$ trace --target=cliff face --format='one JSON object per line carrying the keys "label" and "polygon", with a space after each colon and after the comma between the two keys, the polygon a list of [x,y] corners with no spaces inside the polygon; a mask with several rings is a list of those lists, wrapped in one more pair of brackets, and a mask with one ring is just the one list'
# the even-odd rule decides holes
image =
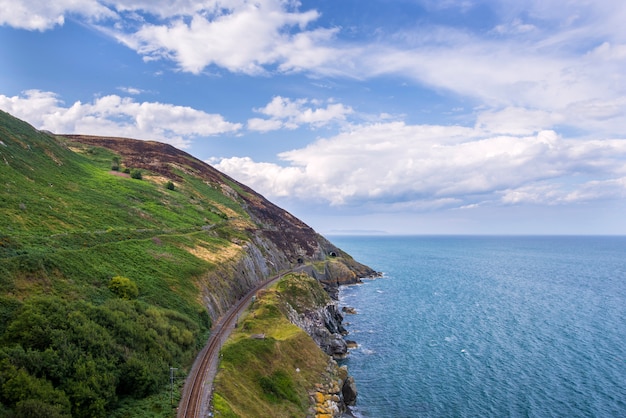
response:
{"label": "cliff face", "polygon": [[307,309],[303,313],[298,313],[294,308],[290,307],[287,315],[290,321],[305,331],[316,343],[324,352],[335,359],[342,359],[346,357],[348,350],[347,344],[342,337],[348,332],[342,325],[343,317],[337,308],[336,303],[332,302],[323,306]]}

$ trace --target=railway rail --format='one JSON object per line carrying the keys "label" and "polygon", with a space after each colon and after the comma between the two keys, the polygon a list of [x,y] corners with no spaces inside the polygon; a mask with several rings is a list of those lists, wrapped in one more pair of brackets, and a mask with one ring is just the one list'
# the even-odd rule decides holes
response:
{"label": "railway rail", "polygon": [[263,281],[250,291],[233,306],[227,312],[214,326],[207,343],[197,357],[185,384],[183,390],[177,413],[177,418],[203,418],[208,416],[212,381],[217,369],[219,350],[230,334],[238,317],[250,303],[256,292],[278,280],[285,274],[280,274]]}

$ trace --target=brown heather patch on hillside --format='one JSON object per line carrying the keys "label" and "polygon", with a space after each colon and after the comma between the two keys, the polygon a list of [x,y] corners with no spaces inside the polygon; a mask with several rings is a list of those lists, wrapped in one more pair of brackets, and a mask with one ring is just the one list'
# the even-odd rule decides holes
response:
{"label": "brown heather patch on hillside", "polygon": [[229,220],[229,225],[230,225],[236,229],[240,230],[251,229],[256,229],[254,225],[250,220],[242,218],[243,217],[237,217]]}
{"label": "brown heather patch on hillside", "polygon": [[175,168],[185,167],[186,171],[210,181],[222,183],[223,179],[218,170],[207,170],[208,165],[192,156],[170,145],[153,141],[147,141],[125,138],[105,137],[86,135],[63,135],[64,137],[83,144],[102,147],[112,150],[120,154],[124,166],[147,170],[160,174],[166,178],[176,181],[182,180],[180,176],[174,172]]}
{"label": "brown heather patch on hillside", "polygon": [[124,177],[129,178],[130,178],[130,174],[118,171],[111,170],[110,172],[109,170],[109,174],[116,176]]}
{"label": "brown heather patch on hillside", "polygon": [[213,202],[213,206],[215,206],[215,207],[229,218],[236,218],[241,216],[236,212],[236,211],[221,204],[216,202]]}
{"label": "brown heather patch on hillside", "polygon": [[183,247],[181,248],[198,258],[213,263],[223,262],[236,259],[241,253],[242,247],[234,243],[231,243],[227,246],[208,248],[203,246],[189,247]]}

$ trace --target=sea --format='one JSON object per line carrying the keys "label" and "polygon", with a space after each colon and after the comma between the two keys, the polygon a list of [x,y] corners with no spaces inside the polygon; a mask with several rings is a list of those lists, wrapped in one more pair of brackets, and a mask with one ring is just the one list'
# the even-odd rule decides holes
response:
{"label": "sea", "polygon": [[350,335],[345,338],[358,343],[344,362],[357,383],[358,395],[354,415],[361,418],[475,417],[626,417],[626,237],[528,236],[331,236],[330,240],[357,260],[383,273],[383,277],[344,287],[340,291],[340,306],[354,307],[357,313],[343,318]]}

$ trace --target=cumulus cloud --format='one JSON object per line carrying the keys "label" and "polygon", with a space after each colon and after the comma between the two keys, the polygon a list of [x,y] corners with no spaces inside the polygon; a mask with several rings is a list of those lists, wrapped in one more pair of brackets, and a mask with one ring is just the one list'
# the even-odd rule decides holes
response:
{"label": "cumulus cloud", "polygon": [[481,129],[453,126],[409,125],[402,121],[355,126],[333,137],[318,140],[304,148],[279,154],[285,165],[253,162],[250,158],[223,159],[216,167],[269,196],[325,200],[335,205],[356,205],[365,202],[376,203],[395,202],[403,207],[424,208],[446,205],[462,208],[484,203],[495,204],[510,204],[522,201],[549,204],[588,199],[591,190],[602,184],[604,197],[623,195],[624,159],[626,155],[626,140],[580,140],[564,139],[553,131],[541,131],[531,135],[490,135]]}
{"label": "cumulus cloud", "polygon": [[98,28],[139,53],[147,60],[164,59],[174,61],[182,70],[200,74],[207,66],[215,65],[233,72],[252,74],[266,73],[269,67],[276,67],[283,72],[308,70],[323,66],[330,62],[340,60],[348,54],[329,43],[334,40],[338,28],[307,28],[310,24],[319,18],[319,13],[313,9],[300,11],[300,2],[287,0],[201,0],[197,1],[181,0],[168,1],[128,0],[62,0],[51,2],[44,2],[33,0],[0,1],[0,24],[31,30],[47,30],[64,23],[67,16],[76,16]]}
{"label": "cumulus cloud", "polygon": [[97,98],[91,103],[76,102],[70,106],[65,106],[55,93],[36,90],[28,90],[21,96],[8,97],[0,94],[0,108],[30,123],[39,129],[45,129],[56,133],[69,134],[74,133],[107,136],[118,136],[161,141],[183,148],[187,147],[192,139],[197,137],[216,135],[235,132],[241,128],[240,124],[228,122],[220,115],[207,113],[189,107],[153,102],[136,102],[132,98],[110,95]]}
{"label": "cumulus cloud", "polygon": [[313,127],[319,127],[327,125],[334,122],[342,122],[346,120],[347,116],[353,113],[353,108],[339,103],[334,103],[332,100],[327,102],[326,106],[322,103],[318,101],[306,99],[300,99],[294,100],[276,95],[264,108],[255,109],[255,111],[268,117],[268,119],[254,118],[248,120],[248,130],[264,132],[281,129],[295,129],[303,125],[307,125]]}
{"label": "cumulus cloud", "polygon": [[[338,30],[333,28],[306,28],[318,18],[320,14],[314,10],[299,11],[295,2],[277,0],[245,1],[234,0],[218,2],[197,2],[195,7],[185,7],[171,10],[166,7],[143,4],[142,8],[157,10],[162,19],[152,23],[143,22],[135,29],[136,24],[114,28],[102,29],[149,60],[158,59],[173,60],[182,70],[197,74],[209,66],[214,65],[236,73],[255,74],[266,73],[270,67],[278,66],[279,71],[285,72],[316,68],[340,57],[340,51],[329,45]],[[127,9],[139,8],[138,4],[128,4]]]}
{"label": "cumulus cloud", "polygon": [[6,25],[18,28],[30,30],[37,30],[41,31],[50,29],[58,25],[64,25],[66,15],[79,15],[87,17],[91,20],[96,20],[115,17],[116,13],[97,0],[84,0],[80,1],[72,0],[57,0],[53,1],[25,0],[16,1],[12,0],[0,0],[0,25]]}

